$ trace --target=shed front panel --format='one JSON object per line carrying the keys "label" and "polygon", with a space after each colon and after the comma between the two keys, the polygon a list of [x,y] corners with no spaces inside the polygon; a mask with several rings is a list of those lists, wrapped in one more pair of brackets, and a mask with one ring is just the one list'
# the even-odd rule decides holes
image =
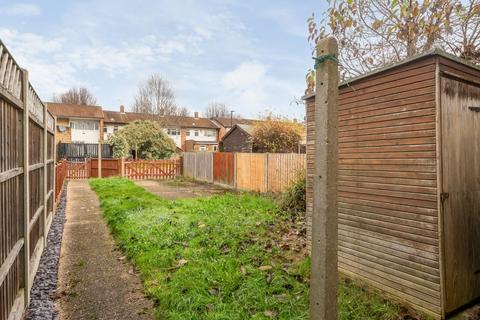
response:
{"label": "shed front panel", "polygon": [[444,231],[446,313],[452,311],[480,296],[480,85],[457,80],[452,78],[442,78],[441,84],[442,92],[442,152],[444,201],[443,199]]}

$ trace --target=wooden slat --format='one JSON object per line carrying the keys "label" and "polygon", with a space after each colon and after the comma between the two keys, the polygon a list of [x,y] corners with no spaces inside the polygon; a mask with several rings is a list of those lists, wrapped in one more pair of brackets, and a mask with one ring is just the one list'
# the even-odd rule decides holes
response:
{"label": "wooden slat", "polygon": [[18,240],[4,261],[0,268],[0,286],[2,285],[13,264],[17,258],[23,246],[24,242],[23,238],[19,240]]}
{"label": "wooden slat", "polygon": [[4,172],[0,172],[0,183],[1,183],[8,180],[23,174],[23,168],[21,167],[17,167]]}

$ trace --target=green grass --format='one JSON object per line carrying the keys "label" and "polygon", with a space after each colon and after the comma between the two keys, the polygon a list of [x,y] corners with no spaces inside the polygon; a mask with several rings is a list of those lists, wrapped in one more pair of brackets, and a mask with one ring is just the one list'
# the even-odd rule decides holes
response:
{"label": "green grass", "polygon": [[[100,199],[102,211],[118,243],[136,267],[142,277],[147,294],[157,301],[156,313],[157,319],[226,319],[230,320],[257,319],[308,319],[308,290],[309,259],[302,254],[279,245],[286,224],[285,215],[279,212],[275,202],[262,196],[245,193],[219,195],[208,198],[187,199],[172,201],[159,198],[136,186],[133,182],[118,178],[89,180]],[[386,301],[379,296],[349,282],[341,281],[339,289],[340,319],[394,319],[399,311],[399,307]]]}

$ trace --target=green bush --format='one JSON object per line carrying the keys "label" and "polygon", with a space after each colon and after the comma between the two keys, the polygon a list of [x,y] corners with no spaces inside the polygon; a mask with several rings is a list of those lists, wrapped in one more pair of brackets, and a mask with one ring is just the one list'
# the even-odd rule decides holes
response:
{"label": "green bush", "polygon": [[304,214],[306,210],[306,175],[303,171],[298,178],[288,189],[281,198],[280,206],[282,210],[291,213],[292,217],[296,217]]}

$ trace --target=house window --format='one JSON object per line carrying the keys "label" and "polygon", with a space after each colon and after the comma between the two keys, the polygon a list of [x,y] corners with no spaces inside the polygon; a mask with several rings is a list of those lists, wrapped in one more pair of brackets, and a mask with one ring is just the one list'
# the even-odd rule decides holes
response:
{"label": "house window", "polygon": [[104,133],[107,133],[108,131],[107,127],[104,127],[103,130]]}
{"label": "house window", "polygon": [[190,130],[187,129],[186,132],[186,136],[190,136]]}
{"label": "house window", "polygon": [[194,134],[197,138],[199,135],[199,130],[195,130],[194,133]]}
{"label": "house window", "polygon": [[119,128],[117,127],[119,126],[115,125],[113,131],[113,132],[117,132]]}
{"label": "house window", "polygon": [[215,136],[215,131],[213,130],[206,130],[206,135],[207,137],[211,137]]}
{"label": "house window", "polygon": [[218,150],[218,146],[216,145],[213,146],[213,151],[217,151]]}
{"label": "house window", "polygon": [[99,123],[96,121],[80,120],[76,120],[71,122],[71,127],[72,129],[81,130],[98,130],[99,128]]}
{"label": "house window", "polygon": [[206,146],[204,145],[200,145],[199,150],[202,151],[206,151]]}

